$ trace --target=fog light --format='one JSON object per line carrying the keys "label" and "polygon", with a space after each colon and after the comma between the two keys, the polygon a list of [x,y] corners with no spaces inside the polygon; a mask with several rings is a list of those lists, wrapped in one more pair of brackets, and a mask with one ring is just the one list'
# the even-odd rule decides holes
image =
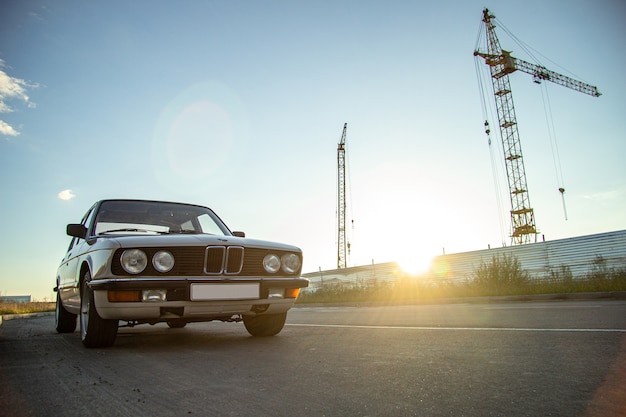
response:
{"label": "fog light", "polygon": [[284,298],[285,293],[283,288],[269,288],[268,293],[268,298],[280,298],[280,299]]}
{"label": "fog light", "polygon": [[165,301],[166,301],[166,297],[167,291],[165,290],[143,290],[142,293],[142,301],[148,302]]}

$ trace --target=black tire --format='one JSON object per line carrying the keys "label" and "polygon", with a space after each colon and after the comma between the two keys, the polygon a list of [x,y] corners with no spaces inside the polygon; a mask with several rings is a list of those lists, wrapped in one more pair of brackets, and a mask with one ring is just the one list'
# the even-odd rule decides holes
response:
{"label": "black tire", "polygon": [[268,337],[276,335],[283,329],[286,319],[287,313],[286,313],[251,316],[244,316],[243,321],[246,329],[253,337]]}
{"label": "black tire", "polygon": [[62,304],[59,293],[57,293],[56,305],[55,312],[55,323],[56,329],[58,333],[71,333],[75,331],[77,324],[77,315],[70,313],[66,310]]}
{"label": "black tire", "polygon": [[82,282],[80,323],[81,331],[81,339],[84,346],[90,348],[100,348],[112,346],[116,338],[119,320],[107,320],[103,319],[99,316],[95,307],[94,296],[93,290],[87,285],[91,278],[90,272],[86,271]]}
{"label": "black tire", "polygon": [[167,321],[167,325],[171,328],[183,328],[185,327],[187,323],[185,320],[181,319],[172,319],[174,320],[169,320]]}

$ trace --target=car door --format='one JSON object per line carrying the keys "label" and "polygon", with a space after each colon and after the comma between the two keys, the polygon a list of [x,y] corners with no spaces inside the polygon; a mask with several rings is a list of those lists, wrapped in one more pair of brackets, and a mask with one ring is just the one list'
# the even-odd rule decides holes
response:
{"label": "car door", "polygon": [[[58,278],[59,282],[58,287],[58,291],[63,303],[66,308],[75,309],[80,309],[80,290],[79,286],[80,276],[80,261],[84,253],[88,251],[89,245],[83,238],[73,237],[71,242],[59,268]],[[81,223],[87,227],[95,210],[93,206],[82,219]]]}

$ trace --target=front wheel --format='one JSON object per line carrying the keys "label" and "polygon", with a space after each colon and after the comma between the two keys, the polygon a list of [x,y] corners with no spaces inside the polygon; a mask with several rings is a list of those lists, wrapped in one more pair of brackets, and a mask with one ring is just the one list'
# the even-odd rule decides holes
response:
{"label": "front wheel", "polygon": [[59,293],[57,292],[56,306],[55,313],[55,321],[56,329],[58,333],[71,333],[75,331],[77,323],[77,315],[69,312],[65,309],[62,303]]}
{"label": "front wheel", "polygon": [[81,323],[81,339],[84,346],[91,348],[107,347],[112,345],[116,338],[119,320],[105,320],[100,317],[95,307],[94,296],[94,291],[87,285],[91,278],[90,272],[87,270],[82,281],[80,325]]}
{"label": "front wheel", "polygon": [[267,337],[276,335],[283,329],[286,319],[287,313],[286,313],[251,316],[244,316],[243,321],[246,329],[253,337]]}
{"label": "front wheel", "polygon": [[182,319],[173,319],[167,321],[167,325],[171,328],[183,328],[187,325],[187,321],[186,321]]}

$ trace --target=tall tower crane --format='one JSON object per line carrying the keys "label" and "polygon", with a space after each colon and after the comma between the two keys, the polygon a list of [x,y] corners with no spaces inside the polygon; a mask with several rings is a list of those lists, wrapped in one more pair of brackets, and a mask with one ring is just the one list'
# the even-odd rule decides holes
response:
{"label": "tall tower crane", "polygon": [[[530,203],[515,112],[508,74],[518,70],[533,75],[534,82],[549,81],[598,98],[600,94],[596,87],[549,70],[542,66],[533,64],[511,56],[509,52],[501,49],[500,44],[495,32],[495,25],[491,20],[495,18],[486,7],[483,11],[483,21],[485,25],[487,42],[487,52],[474,51],[474,56],[482,57],[490,69],[502,141],[511,202],[511,235],[513,244],[525,244],[536,240],[537,232],[533,210]],[[563,192],[562,187],[559,191]]]}
{"label": "tall tower crane", "polygon": [[337,269],[346,268],[347,264],[347,259],[346,261],[348,243],[346,237],[346,192],[345,169],[345,145],[346,139],[347,123],[344,123],[342,134],[337,149],[338,173],[338,207],[337,211],[338,217],[338,242]]}

